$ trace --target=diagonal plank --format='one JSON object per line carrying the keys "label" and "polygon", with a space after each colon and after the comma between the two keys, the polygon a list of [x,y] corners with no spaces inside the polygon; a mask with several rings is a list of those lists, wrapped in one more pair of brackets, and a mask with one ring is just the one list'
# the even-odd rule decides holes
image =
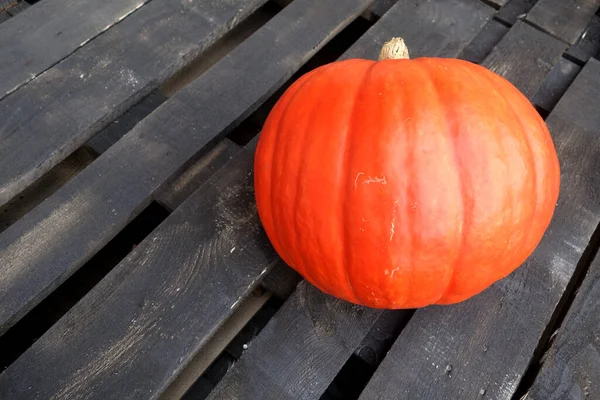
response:
{"label": "diagonal plank", "polygon": [[[596,398],[600,392],[600,257],[596,257],[590,268],[560,329],[553,344],[544,359],[542,367],[527,396],[527,400],[558,400]],[[598,138],[600,134],[600,114],[597,109],[600,99],[600,62],[591,59],[586,65],[548,119],[557,132],[563,132],[570,137],[564,138],[574,145],[569,146],[563,145],[574,157],[580,154],[587,157],[579,162],[591,172],[580,175],[574,184],[582,188],[578,204],[585,210],[589,204],[597,205],[597,189],[600,184],[599,174],[591,171],[600,171],[600,163],[596,155],[600,149]],[[574,162],[570,173],[577,172]]]}
{"label": "diagonal plank", "polygon": [[20,87],[72,53],[87,42],[114,25],[145,4],[149,0],[94,0],[74,2],[70,0],[44,0],[24,13],[0,26],[0,87],[0,99]]}
{"label": "diagonal plank", "polygon": [[569,44],[574,44],[583,32],[595,13],[600,7],[600,0],[539,0],[536,4],[529,12],[527,16],[527,21]]}
{"label": "diagonal plank", "polygon": [[479,33],[487,21],[492,17],[494,10],[477,0],[431,0],[426,2],[420,1],[400,1],[384,15],[376,25],[376,29],[371,29],[348,51],[343,55],[341,59],[356,58],[377,59],[380,50],[384,43],[394,36],[399,36],[403,38],[408,48],[411,58],[436,56],[441,57],[457,57],[465,46]]}
{"label": "diagonal plank", "polygon": [[[322,395],[345,363],[361,342],[382,311],[359,307],[320,294],[303,282],[278,314],[250,345],[250,349],[225,377],[211,395],[210,399],[254,399],[261,398],[278,400],[315,399]],[[475,1],[441,1],[423,2],[415,9],[411,2],[399,2],[374,26],[345,53],[341,58],[357,57],[366,58],[373,54],[373,47],[380,47],[373,38],[389,38],[393,36],[402,36],[413,45],[413,53],[425,55],[424,48],[432,56],[443,55],[455,58],[470,42],[491,16],[488,8]],[[465,23],[454,29],[451,22],[462,16],[472,6],[472,15],[479,13],[480,18],[470,18],[470,25]],[[449,23],[445,24],[436,23],[430,16],[442,13]],[[430,40],[421,40],[423,35],[429,35]],[[445,37],[445,41],[439,42],[438,37]],[[404,17],[410,13],[412,18]]]}
{"label": "diagonal plank", "polygon": [[4,331],[78,268],[117,233],[123,226],[149,202],[152,195],[192,157],[204,147],[225,134],[279,87],[331,38],[365,10],[371,0],[351,0],[335,7],[336,1],[296,0],[206,73],[162,105],[83,171],[24,218],[0,235],[0,271],[0,331]]}
{"label": "diagonal plank", "polygon": [[209,400],[251,399],[310,400],[319,398],[327,388],[349,357],[360,343],[380,314],[379,310],[365,308],[341,301],[324,294],[303,280],[292,296],[269,322],[256,339],[249,344],[249,348],[208,397]]}
{"label": "diagonal plank", "polygon": [[[590,79],[581,78],[578,84],[571,87],[550,115],[547,122],[557,148],[562,170],[561,193],[553,220],[541,243],[523,267],[477,296],[463,303],[447,307],[430,307],[417,311],[382,363],[360,399],[444,399],[448,398],[479,399],[483,395],[496,399],[511,399],[557,306],[594,231],[600,221],[600,204],[596,188],[600,185],[600,165],[597,160],[598,146],[597,101],[580,95],[580,86]],[[527,79],[540,81],[543,76],[524,65],[523,70],[530,71]],[[532,62],[533,57],[516,57],[514,62],[521,64]],[[540,51],[531,46],[530,51]],[[511,70],[518,75],[517,68]]]}
{"label": "diagonal plank", "polygon": [[84,397],[88,399],[154,398],[174,379],[176,375],[234,310],[241,299],[248,295],[278,259],[260,228],[254,202],[252,174],[247,174],[252,165],[252,147],[226,169],[217,174],[170,216],[79,303],[0,376],[0,399],[60,398],[65,399]]}
{"label": "diagonal plank", "polygon": [[183,67],[265,2],[267,0],[218,0],[204,1],[156,0],[149,3],[70,56],[0,102],[0,143],[0,205],[4,204],[85,142],[111,120],[141,99],[162,82]]}

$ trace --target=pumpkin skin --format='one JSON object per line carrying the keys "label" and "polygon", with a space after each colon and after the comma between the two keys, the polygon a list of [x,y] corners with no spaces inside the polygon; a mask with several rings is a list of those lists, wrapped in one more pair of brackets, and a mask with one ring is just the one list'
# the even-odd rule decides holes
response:
{"label": "pumpkin skin", "polygon": [[483,67],[458,59],[421,58],[377,61],[354,59],[330,63],[307,73],[288,88],[271,111],[260,135],[255,155],[254,185],[258,212],[268,238],[283,260],[317,288],[335,297],[374,308],[415,308],[435,304],[452,304],[473,297],[520,266],[537,247],[552,218],[559,191],[560,167],[553,143],[545,123],[526,97],[505,79]]}

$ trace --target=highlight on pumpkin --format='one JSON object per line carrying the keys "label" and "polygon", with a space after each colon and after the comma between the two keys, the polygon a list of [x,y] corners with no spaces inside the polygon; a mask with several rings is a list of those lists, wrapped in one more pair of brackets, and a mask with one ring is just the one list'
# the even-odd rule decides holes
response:
{"label": "highlight on pumpkin", "polygon": [[[255,157],[255,190],[258,213],[267,236],[282,259],[313,285],[332,296],[369,307],[396,309],[424,307],[433,304],[453,304],[473,297],[518,268],[535,250],[551,220],[559,193],[560,177],[558,158],[546,124],[526,97],[507,80],[479,65],[457,59],[428,57],[408,59],[408,50],[403,40],[395,37],[382,47],[378,60],[353,59],[333,62],[307,73],[290,86],[273,107],[260,135]],[[402,62],[388,62],[392,59],[406,59]]]}

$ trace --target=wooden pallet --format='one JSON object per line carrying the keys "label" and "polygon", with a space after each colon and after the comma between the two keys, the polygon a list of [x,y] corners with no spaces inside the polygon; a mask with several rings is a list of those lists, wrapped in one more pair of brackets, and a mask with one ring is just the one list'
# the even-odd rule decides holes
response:
{"label": "wooden pallet", "polygon": [[[0,23],[0,369],[0,399],[152,398],[269,399],[519,399],[559,399],[600,398],[600,321],[597,298],[600,261],[592,261],[600,244],[597,228],[600,221],[600,111],[600,16],[600,0],[325,0],[95,1],[42,0],[16,16]],[[510,80],[534,103],[551,130],[561,162],[562,178],[561,195],[552,224],[538,248],[522,268],[472,299],[458,305],[386,312],[355,306],[322,294],[282,263],[264,235],[254,205],[252,165],[257,136],[267,113],[283,90],[304,73],[326,62],[354,57],[375,59],[382,44],[392,36],[403,36],[412,56],[456,57],[479,63]]]}

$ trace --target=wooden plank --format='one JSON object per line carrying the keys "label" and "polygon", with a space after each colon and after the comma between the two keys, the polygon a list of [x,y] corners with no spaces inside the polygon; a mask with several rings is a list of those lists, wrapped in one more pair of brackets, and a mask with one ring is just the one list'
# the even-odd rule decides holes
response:
{"label": "wooden plank", "polygon": [[482,65],[510,80],[524,94],[531,98],[538,90],[544,79],[559,60],[566,47],[564,43],[536,29],[522,21],[518,21],[500,42],[489,56],[485,60]]}
{"label": "wooden plank", "polygon": [[583,33],[576,42],[567,52],[569,56],[578,61],[584,63],[588,61],[590,57],[596,56],[600,54],[600,16],[594,15]]}
{"label": "wooden plank", "polygon": [[481,0],[482,2],[487,3],[495,7],[495,8],[499,8],[505,5],[509,0]]}
{"label": "wooden plank", "polygon": [[[597,139],[600,123],[597,105],[600,100],[600,88],[598,62],[591,59],[588,65],[575,81],[547,119],[561,162],[561,193],[552,223],[535,252],[521,268],[472,299],[453,306],[425,308],[417,311],[399,337],[363,392],[361,399],[439,399],[458,398],[467,400],[484,398],[511,399],[555,310],[580,258],[600,220],[600,159],[596,156],[600,150],[600,143]],[[530,57],[524,57],[514,62],[525,63]],[[530,75],[529,79],[538,79],[539,73]]]}
{"label": "wooden plank", "polygon": [[6,9],[7,13],[14,17],[24,11],[30,7],[30,4],[23,0],[20,0],[10,7]]}
{"label": "wooden plank", "polygon": [[0,140],[3,144],[0,154],[0,205],[4,204],[105,126],[168,78],[187,64],[267,0],[217,0],[183,3],[179,0],[164,0],[151,2],[32,81],[0,102],[0,115],[6,116],[0,123]]}
{"label": "wooden plank", "polygon": [[303,280],[299,285],[296,291],[249,346],[240,359],[211,393],[208,400],[255,399],[261,398],[283,400],[312,400],[321,396],[375,321],[381,311],[357,306],[334,298],[323,293]]}
{"label": "wooden plank", "polygon": [[106,30],[143,5],[148,0],[93,0],[78,2],[67,0],[43,0],[28,11],[26,15],[0,25],[0,87],[0,99],[32,79],[72,53],[82,45]]}
{"label": "wooden plank", "polygon": [[479,64],[483,62],[493,49],[506,34],[509,30],[509,28],[494,19],[490,19],[483,29],[467,47],[460,54],[459,58]]}
{"label": "wooden plank", "polygon": [[84,396],[88,399],[155,398],[162,392],[233,312],[243,299],[255,289],[261,277],[274,265],[278,258],[260,227],[254,201],[252,169],[254,148],[250,147],[173,213],[71,310],[16,361],[0,375],[0,399],[69,398]]}
{"label": "wooden plank", "polygon": [[167,209],[171,211],[175,209],[187,198],[194,192],[216,172],[222,167],[236,154],[242,149],[237,145],[228,139],[224,139],[208,152],[192,162],[182,173],[155,196],[157,201]]}
{"label": "wooden plank", "polygon": [[380,50],[384,43],[394,36],[399,36],[404,39],[408,47],[411,59],[426,56],[455,57],[473,40],[493,14],[494,10],[477,0],[432,0],[427,2],[400,1],[387,12],[378,23],[363,35],[349,51],[344,54],[343,59],[358,58],[377,59]]}
{"label": "wooden plank", "polygon": [[5,11],[0,11],[0,23],[2,23],[11,18],[10,14],[9,14]]}
{"label": "wooden plank", "polygon": [[373,5],[369,8],[369,10],[376,18],[380,18],[381,17],[388,11],[392,8],[392,6],[399,0],[376,0]]}
{"label": "wooden plank", "polygon": [[495,18],[507,24],[512,25],[520,19],[524,19],[533,6],[537,3],[538,0],[509,0],[498,12],[495,16]]}
{"label": "wooden plank", "polygon": [[267,301],[272,294],[263,291],[261,294],[255,293],[242,301],[236,310],[219,329],[193,359],[189,363],[181,373],[175,380],[160,396],[160,400],[174,400],[181,399],[186,392],[192,387],[197,380],[209,367],[234,338]]}
{"label": "wooden plank", "polygon": [[545,111],[550,112],[558,102],[579,73],[582,69],[578,65],[564,58],[561,58],[551,71],[532,100],[533,103]]}
{"label": "wooden plank", "polygon": [[[553,344],[544,356],[541,369],[527,394],[527,400],[561,400],[592,399],[598,397],[600,390],[600,256],[596,257],[587,273],[563,322],[555,337]],[[600,63],[591,61],[574,84],[573,90],[578,90],[577,99],[572,96],[564,100],[562,107],[563,111],[575,112],[577,104],[586,100],[598,102],[600,98]],[[600,118],[596,112],[591,121],[596,123],[596,127],[588,126],[594,130],[589,134],[596,140],[599,132]]]}
{"label": "wooden plank", "polygon": [[89,148],[98,155],[103,153],[119,140],[137,124],[168,99],[161,91],[155,90],[142,99],[128,110],[105,127],[86,142],[85,147]]}
{"label": "wooden plank", "polygon": [[539,0],[527,15],[527,21],[569,44],[574,44],[583,32],[594,14],[600,6],[600,0]]}
{"label": "wooden plank", "polygon": [[302,279],[301,275],[287,265],[281,260],[265,277],[261,283],[262,287],[276,296],[281,299],[287,300],[293,293],[295,291],[298,284]]}
{"label": "wooden plank", "polygon": [[[0,274],[0,335],[82,265],[151,201],[152,196],[190,160],[208,145],[205,152],[264,101],[330,39],[370,4],[370,0],[354,0],[332,7],[335,1],[298,0],[293,2],[246,41],[199,78],[157,109],[83,171],[21,220],[0,235]],[[240,65],[244,65],[244,73],[240,74]]]}

